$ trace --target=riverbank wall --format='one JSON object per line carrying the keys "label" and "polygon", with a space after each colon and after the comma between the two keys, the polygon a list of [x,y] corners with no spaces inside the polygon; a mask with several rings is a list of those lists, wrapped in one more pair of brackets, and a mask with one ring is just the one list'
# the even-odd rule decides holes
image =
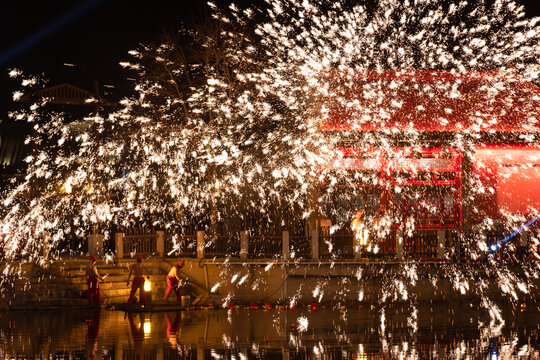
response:
{"label": "riverbank wall", "polygon": [[[301,261],[296,262],[273,260],[187,259],[181,273],[184,283],[182,294],[190,296],[193,306],[211,305],[220,306],[278,304],[288,306],[296,304],[320,306],[337,306],[355,304],[362,306],[387,302],[449,302],[454,301],[479,302],[481,297],[498,300],[505,299],[518,303],[537,302],[540,286],[540,279],[534,277],[531,272],[537,264],[506,264],[496,267],[480,263],[459,264],[416,262],[377,263],[373,262]],[[0,306],[2,310],[65,307],[83,307],[87,305],[84,269],[87,259],[60,259],[40,264],[21,262],[0,263],[2,287]],[[100,285],[103,304],[117,304],[126,302],[131,288],[126,283],[130,267],[135,259],[122,259],[115,261],[98,261],[97,268],[105,280]],[[154,303],[161,303],[166,287],[166,273],[179,259],[147,258],[144,262],[150,273],[151,286],[150,297]],[[176,300],[173,292],[169,301]]]}

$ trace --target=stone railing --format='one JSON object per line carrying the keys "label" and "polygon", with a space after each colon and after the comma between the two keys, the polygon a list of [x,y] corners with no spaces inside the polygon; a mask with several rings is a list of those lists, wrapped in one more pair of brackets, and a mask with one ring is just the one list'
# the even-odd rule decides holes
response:
{"label": "stone railing", "polygon": [[[451,247],[458,247],[459,233],[441,230],[408,237],[400,231],[395,231],[393,236],[371,242],[371,248],[358,244],[352,233],[331,234],[324,231],[312,231],[309,235],[300,235],[290,236],[289,231],[284,231],[278,236],[268,236],[251,234],[247,231],[241,231],[227,235],[212,235],[200,230],[193,234],[184,234],[174,237],[160,230],[150,234],[130,234],[116,233],[114,238],[116,257],[121,258],[129,258],[139,254],[163,257],[191,257],[195,258],[218,257],[237,257],[241,259],[256,258],[266,259],[275,258],[286,260],[292,259],[313,260],[353,260],[357,261],[370,260],[398,260],[413,259],[431,261],[443,260]],[[103,235],[91,235],[88,244],[89,254],[103,255]]]}
{"label": "stone railing", "polygon": [[136,254],[147,255],[157,254],[162,257],[165,255],[164,241],[165,235],[163,231],[156,231],[155,234],[131,235],[127,235],[123,233],[115,233],[115,244],[116,254],[117,258],[132,257]]}
{"label": "stone railing", "polygon": [[197,253],[197,233],[193,234],[183,234],[175,236],[171,236],[170,234],[165,234],[164,247],[164,252],[166,257],[196,257]]}

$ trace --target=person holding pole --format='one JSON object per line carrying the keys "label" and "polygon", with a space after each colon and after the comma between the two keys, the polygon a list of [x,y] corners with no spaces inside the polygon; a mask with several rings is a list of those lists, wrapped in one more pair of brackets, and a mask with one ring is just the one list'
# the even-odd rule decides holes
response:
{"label": "person holding pole", "polygon": [[181,296],[180,287],[182,283],[178,271],[184,267],[184,260],[179,260],[177,264],[176,264],[170,269],[166,279],[167,283],[167,289],[165,293],[164,300],[167,304],[170,293],[174,290],[177,298],[177,302],[180,303],[181,301]]}
{"label": "person holding pole", "polygon": [[137,262],[131,266],[126,286],[129,286],[129,283],[132,273],[134,274],[131,291],[128,301],[128,304],[132,304],[137,290],[140,290],[140,301],[142,305],[146,305],[146,296],[143,288],[145,280],[143,275],[145,274],[150,278],[149,273],[147,269],[142,263],[142,256],[137,256]]}

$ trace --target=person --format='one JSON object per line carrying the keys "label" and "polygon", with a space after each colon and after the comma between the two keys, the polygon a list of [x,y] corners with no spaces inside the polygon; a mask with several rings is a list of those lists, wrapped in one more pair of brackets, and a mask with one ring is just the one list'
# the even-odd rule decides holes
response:
{"label": "person", "polygon": [[179,260],[177,264],[170,269],[166,279],[167,285],[167,289],[165,293],[164,300],[166,302],[168,302],[169,294],[174,290],[177,298],[177,302],[181,303],[181,294],[180,290],[181,280],[179,276],[178,271],[184,267],[184,260]]}
{"label": "person", "polygon": [[137,359],[144,359],[144,350],[145,330],[144,325],[146,322],[144,313],[139,313],[139,320],[134,319],[134,315],[133,312],[128,312],[127,315],[130,326],[131,332],[134,355],[132,358]]}
{"label": "person", "polygon": [[86,339],[88,358],[90,360],[96,359],[96,354],[99,336],[100,324],[101,314],[101,310],[92,309],[89,312],[86,319],[87,326],[87,335]]}
{"label": "person", "polygon": [[100,277],[96,266],[97,258],[93,255],[89,255],[89,262],[86,266],[85,273],[87,283],[88,291],[87,289],[88,299],[88,305],[92,305],[94,299],[97,305],[101,305],[100,289],[99,284]]}
{"label": "person", "polygon": [[129,286],[129,282],[132,274],[132,272],[134,276],[132,284],[131,292],[128,300],[128,304],[132,304],[134,300],[135,295],[138,289],[140,289],[140,299],[141,304],[146,305],[146,298],[145,293],[143,288],[145,280],[143,275],[146,274],[150,279],[149,273],[146,267],[142,263],[142,256],[137,256],[137,262],[131,266],[126,286]]}
{"label": "person", "polygon": [[166,311],[164,314],[166,325],[166,334],[167,338],[172,348],[177,348],[177,353],[180,358],[185,358],[186,354],[187,355],[183,345],[178,343],[178,338],[181,334],[181,330],[180,326],[183,318],[184,312],[178,311],[173,322]]}

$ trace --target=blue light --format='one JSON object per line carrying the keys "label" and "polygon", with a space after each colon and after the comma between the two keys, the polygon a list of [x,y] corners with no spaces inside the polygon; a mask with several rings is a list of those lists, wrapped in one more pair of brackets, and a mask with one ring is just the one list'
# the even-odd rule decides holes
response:
{"label": "blue light", "polygon": [[529,221],[523,225],[518,229],[512,233],[501,240],[501,243],[504,243],[509,240],[513,237],[518,234],[522,231],[526,229],[533,223],[539,219],[540,219],[540,216],[537,216],[537,217]]}
{"label": "blue light", "polygon": [[75,7],[71,9],[42,28],[28,37],[23,41],[2,54],[0,54],[0,65],[4,64],[12,58],[18,55],[39,42],[84,14],[103,0],[87,0],[81,2]]}
{"label": "blue light", "polygon": [[520,228],[516,230],[512,233],[501,240],[496,244],[491,245],[490,248],[491,251],[494,252],[498,249],[497,248],[501,246],[509,240],[521,232],[526,229],[532,224],[535,222],[540,219],[540,215],[530,220],[521,226]]}

